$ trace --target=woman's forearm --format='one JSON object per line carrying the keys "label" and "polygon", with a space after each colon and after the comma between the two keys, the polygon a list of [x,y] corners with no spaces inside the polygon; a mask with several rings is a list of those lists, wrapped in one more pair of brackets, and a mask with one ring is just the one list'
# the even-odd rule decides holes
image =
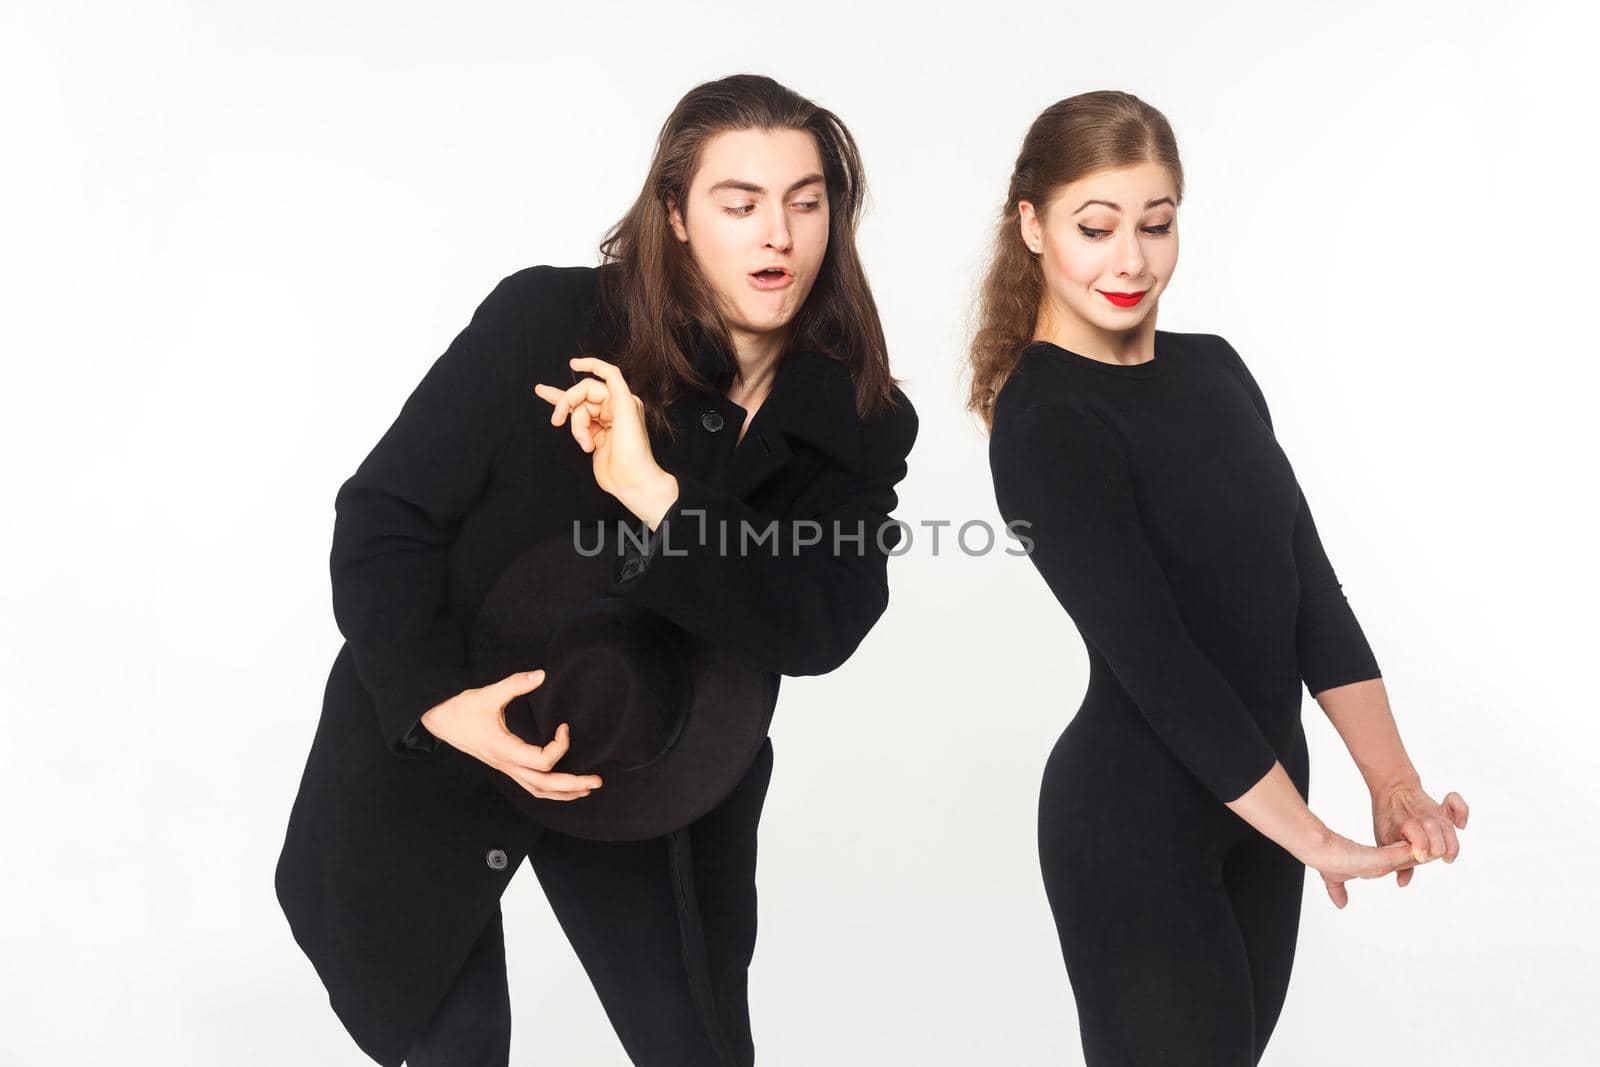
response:
{"label": "woman's forearm", "polygon": [[1383,679],[1376,678],[1324,690],[1316,695],[1316,699],[1340,735],[1373,795],[1378,795],[1399,786],[1419,784],[1419,776],[1405,749],[1392,713]]}
{"label": "woman's forearm", "polygon": [[1309,808],[1282,763],[1278,761],[1260,781],[1226,806],[1262,834],[1279,845],[1302,862],[1311,864],[1331,836],[1329,829]]}

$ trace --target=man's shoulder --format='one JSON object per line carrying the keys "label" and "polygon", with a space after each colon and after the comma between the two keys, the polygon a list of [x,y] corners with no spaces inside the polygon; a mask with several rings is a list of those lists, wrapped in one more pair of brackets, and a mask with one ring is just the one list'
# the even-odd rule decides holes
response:
{"label": "man's shoulder", "polygon": [[919,429],[919,417],[913,403],[898,385],[891,385],[890,400],[860,423],[861,440],[864,452],[870,457],[891,457],[901,460],[908,455],[916,439]]}
{"label": "man's shoulder", "polygon": [[574,379],[567,361],[580,351],[594,324],[598,307],[598,267],[534,264],[505,275],[484,305],[499,308],[493,313],[516,319],[524,340],[528,372],[542,381],[564,383]]}
{"label": "man's shoulder", "polygon": [[541,310],[557,310],[569,307],[585,308],[593,302],[596,293],[599,268],[590,266],[565,266],[549,264],[535,264],[516,270],[501,280],[500,285],[524,304]]}

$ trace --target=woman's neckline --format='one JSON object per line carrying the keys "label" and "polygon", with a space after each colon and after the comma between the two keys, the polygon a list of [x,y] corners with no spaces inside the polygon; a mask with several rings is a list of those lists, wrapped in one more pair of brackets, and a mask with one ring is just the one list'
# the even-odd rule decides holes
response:
{"label": "woman's neckline", "polygon": [[1117,376],[1137,378],[1148,378],[1159,374],[1170,358],[1165,331],[1155,330],[1154,335],[1154,357],[1138,364],[1126,364],[1114,363],[1084,355],[1042,339],[1031,341],[1023,350],[1039,348],[1053,358],[1066,362],[1087,367]]}

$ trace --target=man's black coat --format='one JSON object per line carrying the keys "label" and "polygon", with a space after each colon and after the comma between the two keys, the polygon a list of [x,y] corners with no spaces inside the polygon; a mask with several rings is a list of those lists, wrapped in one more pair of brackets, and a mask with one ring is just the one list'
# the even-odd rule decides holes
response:
{"label": "man's black coat", "polygon": [[[337,495],[331,566],[334,615],[345,640],[331,667],[320,717],[276,870],[276,893],[296,938],[327,987],[332,1007],[358,1044],[377,1062],[397,1066],[447,988],[540,831],[497,791],[486,766],[435,739],[418,721],[423,711],[463,689],[489,683],[466,668],[465,634],[490,586],[521,549],[580,520],[639,522],[594,483],[591,461],[533,390],[534,383],[569,384],[583,322],[595,309],[597,268],[534,266],[503,278],[409,397],[396,420]],[[657,530],[659,550],[618,562],[613,586],[708,640],[724,643],[776,675],[817,675],[848,658],[888,605],[887,558],[900,539],[889,519],[917,430],[916,412],[897,388],[897,409],[861,422],[845,367],[817,352],[786,355],[743,440],[735,442],[746,412],[717,391],[682,400],[669,411],[681,439],[651,438],[659,463],[678,477],[681,495]],[[741,520],[763,534],[776,517],[778,536],[742,553],[719,551],[719,528],[736,544]],[[723,382],[731,371],[721,353],[702,345],[695,364]]]}

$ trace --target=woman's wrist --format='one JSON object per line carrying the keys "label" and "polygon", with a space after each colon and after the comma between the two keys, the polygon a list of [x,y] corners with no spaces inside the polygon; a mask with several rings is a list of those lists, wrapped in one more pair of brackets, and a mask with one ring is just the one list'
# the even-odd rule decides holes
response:
{"label": "woman's wrist", "polygon": [[1302,823],[1296,834],[1296,847],[1288,850],[1298,859],[1309,866],[1315,866],[1317,861],[1326,851],[1337,835],[1313,812],[1308,807],[1304,813]]}
{"label": "woman's wrist", "polygon": [[1369,789],[1375,810],[1387,801],[1395,792],[1415,790],[1422,791],[1420,777],[1413,768],[1407,771],[1369,781]]}

